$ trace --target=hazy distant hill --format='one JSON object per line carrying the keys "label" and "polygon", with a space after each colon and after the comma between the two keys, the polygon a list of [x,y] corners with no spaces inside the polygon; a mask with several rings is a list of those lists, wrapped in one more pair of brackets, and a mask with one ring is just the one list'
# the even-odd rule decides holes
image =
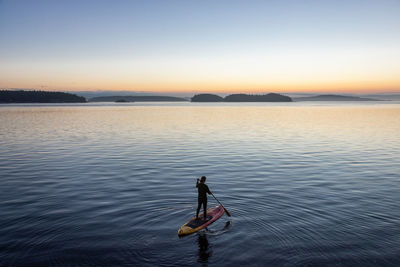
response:
{"label": "hazy distant hill", "polygon": [[117,101],[136,102],[141,102],[162,101],[189,101],[186,99],[178,97],[164,96],[101,96],[103,97],[98,97],[90,98],[89,101],[92,102],[113,102]]}
{"label": "hazy distant hill", "polygon": [[291,102],[292,100],[290,97],[274,93],[268,93],[270,94],[260,95],[235,94],[234,94],[226,96],[227,97],[223,98],[217,95],[211,94],[199,94],[192,97],[191,101],[194,102]]}
{"label": "hazy distant hill", "polygon": [[370,94],[368,95],[364,95],[363,97],[371,98],[379,100],[399,101],[400,101],[400,94]]}
{"label": "hazy distant hill", "polygon": [[300,97],[294,98],[294,101],[339,101],[378,101],[380,100],[368,98],[364,98],[353,96],[333,95],[318,95],[316,96],[304,97]]}
{"label": "hazy distant hill", "polygon": [[72,94],[61,92],[36,91],[27,91],[21,90],[17,91],[7,90],[0,90],[0,103],[81,103],[86,102],[86,98]]}
{"label": "hazy distant hill", "polygon": [[[66,91],[69,93],[76,94],[76,95],[85,97],[87,99],[96,98],[94,97],[113,96],[160,96],[160,92],[156,92],[146,91],[147,92],[139,91],[130,91],[100,90],[94,90],[90,91]],[[170,92],[166,95],[169,96],[178,97],[190,99],[189,95],[193,95],[192,93],[180,92],[172,93],[174,92]]]}

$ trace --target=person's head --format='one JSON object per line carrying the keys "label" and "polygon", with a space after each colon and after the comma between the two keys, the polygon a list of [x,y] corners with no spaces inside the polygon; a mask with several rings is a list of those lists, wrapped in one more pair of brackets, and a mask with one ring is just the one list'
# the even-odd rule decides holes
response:
{"label": "person's head", "polygon": [[202,176],[200,182],[203,183],[206,181],[206,176]]}

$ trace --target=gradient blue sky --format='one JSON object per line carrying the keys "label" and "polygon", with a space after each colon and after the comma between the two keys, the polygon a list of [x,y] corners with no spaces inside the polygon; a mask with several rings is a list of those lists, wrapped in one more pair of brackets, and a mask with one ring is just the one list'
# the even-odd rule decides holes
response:
{"label": "gradient blue sky", "polygon": [[40,1],[0,0],[0,88],[33,88],[51,90],[117,90],[183,92],[310,92],[314,91],[345,92],[361,92],[400,91],[400,1],[159,1]]}

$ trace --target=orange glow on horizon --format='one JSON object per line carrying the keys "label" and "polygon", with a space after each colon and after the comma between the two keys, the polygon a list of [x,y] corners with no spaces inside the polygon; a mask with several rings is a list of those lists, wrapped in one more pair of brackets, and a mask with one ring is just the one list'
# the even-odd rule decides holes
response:
{"label": "orange glow on horizon", "polygon": [[10,67],[0,80],[0,88],[29,88],[37,90],[56,91],[130,91],[160,93],[186,93],[190,94],[201,93],[220,93],[224,94],[235,93],[266,93],[270,92],[283,93],[381,93],[394,93],[400,91],[400,75],[396,75],[396,68],[364,72],[360,69],[352,71],[339,71],[334,68],[321,70],[315,69],[302,70],[300,66],[295,66],[298,71],[293,68],[286,72],[282,69],[273,71],[260,68],[247,69],[245,65],[242,69],[220,69],[214,66],[212,70],[217,72],[206,71],[204,67],[196,72],[192,69],[187,71],[180,69],[167,70],[163,71],[149,69],[139,70],[132,69],[127,66],[117,69],[101,66],[94,70],[74,69],[71,64],[68,68],[60,66],[58,71],[47,67],[41,70],[32,71],[23,74]]}
{"label": "orange glow on horizon", "polygon": [[61,85],[48,83],[45,85],[33,85],[21,83],[13,83],[6,87],[0,85],[0,88],[5,89],[24,88],[29,89],[49,91],[130,91],[158,93],[204,93],[220,93],[224,94],[231,93],[267,93],[271,92],[280,93],[396,93],[400,92],[400,82],[396,83],[382,82],[377,81],[375,82],[361,82],[357,83],[353,82],[334,82],[327,84],[322,83],[296,84],[287,83],[279,84],[265,84],[259,83],[247,84],[215,83],[205,82],[183,83],[161,83],[147,84],[143,83],[139,84],[121,83],[81,83]]}
{"label": "orange glow on horizon", "polygon": [[9,82],[7,87],[0,83],[0,88],[6,89],[9,88],[29,88],[39,90],[52,91],[50,90],[61,91],[127,91],[173,93],[262,93],[270,92],[283,93],[298,93],[302,92],[307,93],[319,92],[344,93],[387,93],[400,91],[400,79],[391,81],[366,81],[362,82],[350,81],[317,82],[299,83],[294,82],[280,83],[256,82],[252,83],[228,82],[218,81],[214,82],[208,81],[196,81],[192,82],[188,81],[152,82],[139,82],[135,83],[131,82],[114,81],[92,82],[88,80],[77,82],[68,82],[64,83],[60,80],[47,81],[42,83],[20,82]]}

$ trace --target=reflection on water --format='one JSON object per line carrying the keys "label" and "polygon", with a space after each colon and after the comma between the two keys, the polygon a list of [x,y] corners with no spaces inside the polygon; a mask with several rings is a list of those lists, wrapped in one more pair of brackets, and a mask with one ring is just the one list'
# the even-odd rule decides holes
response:
{"label": "reflection on water", "polygon": [[[400,169],[400,105],[383,103],[327,104],[200,104],[159,104],[99,105],[0,106],[0,265],[86,265],[189,266],[200,264],[215,266],[252,265],[257,266],[324,266],[329,265],[352,266],[400,266],[400,186],[398,173]],[[194,177],[206,175],[211,190],[231,213],[233,217],[224,216],[210,226],[209,231],[182,238],[177,238],[177,228],[196,214],[197,196]],[[209,206],[218,204],[209,199]]]}
{"label": "reflection on water", "polygon": [[199,233],[197,234],[198,238],[198,244],[199,248],[198,257],[198,262],[203,263],[209,262],[208,261],[208,260],[212,255],[212,245],[211,247],[208,241],[207,236],[205,233]]}
{"label": "reflection on water", "polygon": [[216,236],[221,235],[230,229],[231,225],[231,221],[226,221],[224,226],[223,228],[219,230],[209,229],[211,226],[207,228],[203,231],[201,231],[197,233],[198,239],[198,245],[199,249],[198,256],[198,262],[203,263],[207,263],[209,259],[212,255],[212,247],[209,243],[207,236],[207,235]]}

